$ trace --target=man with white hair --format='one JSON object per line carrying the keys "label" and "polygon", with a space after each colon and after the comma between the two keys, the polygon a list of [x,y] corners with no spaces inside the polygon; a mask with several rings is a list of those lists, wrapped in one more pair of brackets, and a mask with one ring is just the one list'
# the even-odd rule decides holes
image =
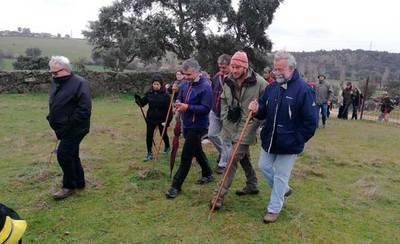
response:
{"label": "man with white hair", "polygon": [[296,62],[294,57],[289,53],[281,51],[275,54],[274,59],[274,72],[276,76],[276,81],[265,89],[263,96],[258,101],[252,101],[248,108],[254,112],[259,119],[265,119],[260,135],[261,139],[261,152],[259,160],[259,166],[266,179],[267,182],[272,189],[269,203],[267,207],[267,212],[262,220],[266,223],[270,223],[276,221],[283,206],[284,198],[290,195],[292,191],[288,184],[294,161],[298,154],[303,151],[305,143],[314,135],[317,125],[317,113],[314,93],[312,89],[301,77],[296,67]]}
{"label": "man with white hair", "polygon": [[57,158],[63,172],[63,180],[62,189],[53,195],[55,200],[60,200],[68,197],[73,194],[75,189],[81,189],[85,187],[85,182],[84,173],[79,156],[79,147],[82,140],[89,131],[90,126],[91,106],[91,96],[88,81],[81,77],[73,73],[68,58],[61,56],[53,56],[49,62],[49,70],[52,75],[53,79],[49,100],[49,113],[47,118],[52,129],[54,130],[58,140],[60,140],[57,152]]}

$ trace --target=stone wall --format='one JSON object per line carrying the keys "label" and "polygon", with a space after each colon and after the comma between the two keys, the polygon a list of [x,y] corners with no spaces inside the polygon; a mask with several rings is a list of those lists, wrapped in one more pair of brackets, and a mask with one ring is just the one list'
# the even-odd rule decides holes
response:
{"label": "stone wall", "polygon": [[[77,73],[81,76],[85,77],[90,83],[91,91],[93,96],[118,94],[123,93],[130,93],[137,92],[141,93],[148,88],[154,75],[159,74],[164,80],[164,84],[167,82],[171,82],[175,79],[175,75],[171,73],[135,72],[126,72],[122,73],[112,72],[95,72],[89,71],[87,72]],[[0,93],[48,93],[52,79],[50,72],[40,71],[15,71],[11,72],[0,72]]]}

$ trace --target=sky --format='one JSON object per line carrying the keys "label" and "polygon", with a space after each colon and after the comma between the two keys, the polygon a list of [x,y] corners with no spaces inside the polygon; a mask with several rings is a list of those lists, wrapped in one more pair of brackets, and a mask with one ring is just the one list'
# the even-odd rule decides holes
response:
{"label": "sky", "polygon": [[[400,32],[397,26],[400,21],[400,16],[397,12],[400,8],[400,1],[393,0],[286,0],[277,10],[272,23],[266,32],[273,43],[273,50],[302,51],[330,50],[339,49],[358,49],[384,51],[400,53]],[[19,27],[29,27],[32,32],[46,32],[54,34],[69,34],[73,37],[82,37],[81,31],[87,27],[88,21],[97,19],[100,7],[112,4],[113,0],[0,0],[0,30],[15,30]]]}

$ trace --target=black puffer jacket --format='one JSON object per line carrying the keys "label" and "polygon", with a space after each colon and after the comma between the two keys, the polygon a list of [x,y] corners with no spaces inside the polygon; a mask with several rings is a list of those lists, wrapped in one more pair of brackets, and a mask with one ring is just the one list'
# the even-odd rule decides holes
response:
{"label": "black puffer jacket", "polygon": [[91,98],[89,85],[87,80],[75,74],[72,74],[68,76],[54,79],[50,93],[49,102],[49,113],[47,118],[51,127],[55,132],[58,139],[71,138],[84,135],[89,132],[91,111]]}
{"label": "black puffer jacket", "polygon": [[[164,122],[168,112],[170,100],[170,96],[164,89],[157,91],[151,89],[150,91],[146,92],[143,98],[137,100],[138,105],[142,107],[148,104],[149,108],[148,108],[146,117],[147,123],[156,124],[160,124]],[[170,117],[169,115],[168,123],[171,121],[172,117],[172,112],[170,112]]]}

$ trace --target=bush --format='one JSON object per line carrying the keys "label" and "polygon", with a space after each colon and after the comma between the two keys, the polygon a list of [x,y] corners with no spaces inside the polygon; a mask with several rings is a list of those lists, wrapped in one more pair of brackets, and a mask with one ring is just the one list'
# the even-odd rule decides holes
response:
{"label": "bush", "polygon": [[19,56],[16,61],[13,65],[15,70],[44,70],[48,69],[49,58],[47,57],[31,57]]}

